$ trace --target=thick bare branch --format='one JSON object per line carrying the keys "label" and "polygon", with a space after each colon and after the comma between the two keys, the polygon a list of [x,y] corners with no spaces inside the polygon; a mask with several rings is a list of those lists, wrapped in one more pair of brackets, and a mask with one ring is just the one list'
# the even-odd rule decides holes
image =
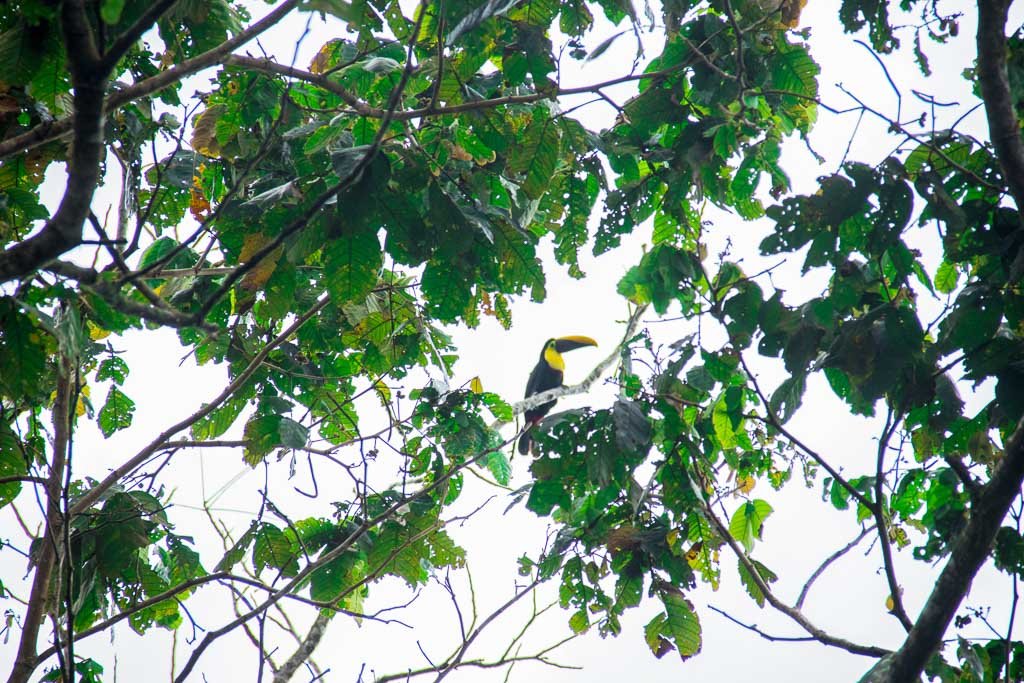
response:
{"label": "thick bare branch", "polygon": [[38,663],[36,652],[39,630],[45,615],[45,609],[50,600],[51,576],[57,557],[57,544],[61,536],[63,521],[61,505],[64,470],[70,435],[70,401],[73,385],[70,369],[66,359],[61,359],[52,414],[54,431],[52,459],[46,485],[46,525],[36,564],[28,606],[22,621],[22,633],[13,668],[8,683],[25,683]]}
{"label": "thick bare branch", "polygon": [[990,137],[1006,181],[1020,211],[1024,211],[1024,146],[1010,88],[1007,66],[1007,39],[1005,31],[1011,0],[978,0],[979,20],[977,34],[978,69],[977,74],[990,131]]}
{"label": "thick bare branch", "polygon": [[322,639],[331,618],[331,614],[321,611],[317,616],[306,635],[297,649],[277,671],[274,676],[273,683],[287,683],[303,664],[307,662]]}
{"label": "thick bare branch", "polygon": [[37,234],[13,245],[0,254],[0,283],[23,277],[81,243],[84,223],[88,215],[94,191],[100,179],[100,166],[105,150],[102,131],[106,77],[99,65],[99,57],[83,2],[65,2],[62,7],[61,22],[73,89],[73,139],[65,193],[56,212]]}

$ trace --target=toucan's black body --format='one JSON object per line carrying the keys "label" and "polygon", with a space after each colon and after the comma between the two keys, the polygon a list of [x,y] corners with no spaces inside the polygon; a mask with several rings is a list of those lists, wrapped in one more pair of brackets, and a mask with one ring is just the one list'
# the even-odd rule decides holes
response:
{"label": "toucan's black body", "polygon": [[[571,336],[546,340],[538,362],[531,372],[526,387],[525,398],[563,385],[564,360],[560,354],[586,346],[597,346],[596,342],[591,338],[582,336]],[[535,425],[549,412],[557,401],[553,400],[525,411],[524,416],[526,423],[523,435],[519,438],[518,449],[520,454],[528,454],[532,440],[528,431]]]}

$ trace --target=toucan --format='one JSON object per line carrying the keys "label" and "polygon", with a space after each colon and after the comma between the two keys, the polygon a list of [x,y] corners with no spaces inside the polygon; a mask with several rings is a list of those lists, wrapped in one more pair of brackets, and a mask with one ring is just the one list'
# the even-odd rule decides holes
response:
{"label": "toucan", "polygon": [[[564,360],[561,353],[588,346],[597,346],[596,340],[585,336],[568,336],[546,340],[538,361],[529,376],[525,392],[525,398],[563,385]],[[525,455],[529,452],[532,440],[529,431],[549,412],[557,401],[553,400],[527,410],[524,415],[526,423],[523,433],[518,442],[518,452]]]}

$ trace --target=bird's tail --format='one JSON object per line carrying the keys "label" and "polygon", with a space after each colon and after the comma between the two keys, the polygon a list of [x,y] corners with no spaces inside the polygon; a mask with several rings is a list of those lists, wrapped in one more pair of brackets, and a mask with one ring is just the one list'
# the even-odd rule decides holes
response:
{"label": "bird's tail", "polygon": [[518,441],[518,451],[521,455],[525,455],[529,453],[531,442],[531,438],[529,432],[529,428],[527,428],[521,436]]}

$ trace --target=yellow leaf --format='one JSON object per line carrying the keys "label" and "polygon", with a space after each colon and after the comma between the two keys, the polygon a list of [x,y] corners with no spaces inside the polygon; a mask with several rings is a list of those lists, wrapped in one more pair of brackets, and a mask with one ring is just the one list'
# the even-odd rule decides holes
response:
{"label": "yellow leaf", "polygon": [[753,489],[755,487],[756,481],[751,475],[745,475],[737,478],[738,492],[745,494],[749,494]]}
{"label": "yellow leaf", "polygon": [[339,53],[345,42],[339,39],[331,39],[320,48],[310,63],[309,70],[316,74],[324,74],[331,66],[332,61]]}
{"label": "yellow leaf", "polygon": [[374,388],[383,406],[387,407],[391,400],[391,390],[386,384],[379,380],[375,383]]}
{"label": "yellow leaf", "polygon": [[[242,278],[240,287],[249,292],[254,292],[262,288],[274,271],[282,251],[281,244]],[[242,249],[239,256],[239,261],[244,263],[248,261],[272,239],[263,233],[251,233],[244,238]]]}
{"label": "yellow leaf", "polygon": [[483,386],[481,381],[478,376],[473,378],[470,382],[470,387],[471,391],[477,394],[483,393]]}
{"label": "yellow leaf", "polygon": [[201,188],[192,187],[189,208],[192,215],[197,221],[201,221],[208,215],[211,208],[210,202],[206,199]]}
{"label": "yellow leaf", "polygon": [[215,132],[216,123],[226,110],[225,105],[217,104],[208,108],[194,121],[191,145],[194,150],[207,157],[220,157],[221,148]]}
{"label": "yellow leaf", "polygon": [[[885,604],[887,611],[892,612],[895,608],[895,601],[892,594],[889,594],[886,598]],[[903,591],[902,587],[898,587],[897,590],[900,595],[902,595]]]}
{"label": "yellow leaf", "polygon": [[111,334],[109,330],[106,330],[98,326],[91,321],[87,321],[87,326],[90,339],[94,341],[98,341],[107,337]]}
{"label": "yellow leaf", "polygon": [[680,535],[678,529],[671,529],[666,535],[666,542],[670,549],[677,553],[676,548],[680,538]]}
{"label": "yellow leaf", "polygon": [[698,541],[692,545],[685,555],[686,560],[692,565],[698,561],[703,546],[702,542]]}
{"label": "yellow leaf", "polygon": [[87,385],[83,385],[80,389],[75,411],[77,416],[80,417],[86,414],[88,406],[88,401],[90,394],[90,387]]}
{"label": "yellow leaf", "polygon": [[905,547],[909,544],[908,536],[906,531],[902,526],[894,525],[889,528],[889,539],[901,549]]}

